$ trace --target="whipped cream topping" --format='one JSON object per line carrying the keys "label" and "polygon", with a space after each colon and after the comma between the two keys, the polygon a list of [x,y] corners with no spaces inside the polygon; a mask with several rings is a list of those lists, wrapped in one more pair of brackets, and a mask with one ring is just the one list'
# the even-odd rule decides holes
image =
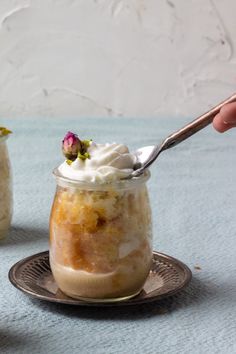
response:
{"label": "whipped cream topping", "polygon": [[118,180],[122,178],[127,177],[132,173],[134,165],[136,161],[135,155],[131,154],[127,146],[120,144],[114,143],[98,144],[91,142],[87,150],[90,156],[91,157],[84,160],[78,158],[69,165],[66,161],[61,164],[58,169],[61,175],[68,178],[75,180],[93,182],[108,182]]}

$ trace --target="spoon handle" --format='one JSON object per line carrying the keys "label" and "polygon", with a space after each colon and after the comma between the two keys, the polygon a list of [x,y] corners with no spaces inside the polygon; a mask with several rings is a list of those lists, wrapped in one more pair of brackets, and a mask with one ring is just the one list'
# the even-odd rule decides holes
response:
{"label": "spoon handle", "polygon": [[161,148],[162,151],[175,146],[200,130],[204,128],[211,123],[216,115],[225,104],[229,103],[236,102],[236,93],[230,97],[213,108],[207,112],[197,118],[182,128],[167,137],[163,142]]}
{"label": "spoon handle", "polygon": [[211,123],[216,115],[224,105],[229,103],[236,102],[236,93],[230,97],[199,117],[194,120],[177,131],[173,133],[163,140],[161,144],[154,147],[153,151],[150,156],[145,163],[131,174],[131,177],[139,176],[147,168],[155,161],[162,151],[170,148],[175,146],[186,139],[205,127]]}

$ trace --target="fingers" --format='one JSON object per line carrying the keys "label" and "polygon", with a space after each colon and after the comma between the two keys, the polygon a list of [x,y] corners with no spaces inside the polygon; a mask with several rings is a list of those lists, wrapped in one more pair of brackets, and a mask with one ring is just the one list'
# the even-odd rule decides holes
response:
{"label": "fingers", "polygon": [[221,108],[220,113],[218,113],[215,117],[213,121],[213,125],[214,127],[217,131],[222,133],[234,127],[236,127],[236,103],[232,103],[226,105]]}

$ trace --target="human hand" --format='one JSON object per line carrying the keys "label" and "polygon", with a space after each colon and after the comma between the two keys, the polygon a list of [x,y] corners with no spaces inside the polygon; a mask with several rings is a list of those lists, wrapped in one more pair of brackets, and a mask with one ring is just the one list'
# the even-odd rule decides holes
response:
{"label": "human hand", "polygon": [[221,108],[220,112],[216,115],[213,121],[213,125],[216,130],[221,133],[222,133],[234,127],[236,127],[236,102],[232,103],[227,104]]}

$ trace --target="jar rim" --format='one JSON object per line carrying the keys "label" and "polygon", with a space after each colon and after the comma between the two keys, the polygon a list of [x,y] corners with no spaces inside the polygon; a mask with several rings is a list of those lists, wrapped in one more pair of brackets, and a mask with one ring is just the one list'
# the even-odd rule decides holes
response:
{"label": "jar rim", "polygon": [[64,187],[70,187],[89,190],[108,190],[116,188],[117,189],[128,189],[136,187],[139,185],[148,181],[151,175],[149,170],[148,169],[144,171],[141,175],[137,177],[133,177],[129,179],[121,179],[113,181],[105,182],[99,182],[83,181],[72,179],[69,178],[64,176],[59,172],[58,168],[53,169],[53,174],[56,179],[58,185]]}
{"label": "jar rim", "polygon": [[9,136],[7,135],[5,135],[1,136],[0,134],[0,142],[3,142],[7,140]]}

